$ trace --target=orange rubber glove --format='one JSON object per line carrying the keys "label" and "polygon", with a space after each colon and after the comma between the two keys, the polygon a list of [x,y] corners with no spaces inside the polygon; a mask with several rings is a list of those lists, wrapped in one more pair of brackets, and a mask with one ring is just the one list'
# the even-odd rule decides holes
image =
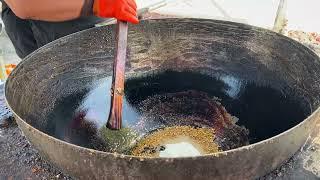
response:
{"label": "orange rubber glove", "polygon": [[93,8],[93,12],[96,16],[104,18],[115,18],[119,20],[131,22],[131,23],[135,24],[139,23],[139,21],[137,17],[137,6],[134,0],[94,0]]}

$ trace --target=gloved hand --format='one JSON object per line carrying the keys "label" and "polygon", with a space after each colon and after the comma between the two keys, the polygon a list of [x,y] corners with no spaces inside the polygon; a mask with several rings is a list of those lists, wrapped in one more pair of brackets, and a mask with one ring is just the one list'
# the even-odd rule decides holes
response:
{"label": "gloved hand", "polygon": [[137,8],[136,4],[134,0],[94,0],[93,8],[93,12],[96,16],[104,18],[115,18],[119,20],[127,21],[132,23],[137,24],[139,21],[137,17]]}

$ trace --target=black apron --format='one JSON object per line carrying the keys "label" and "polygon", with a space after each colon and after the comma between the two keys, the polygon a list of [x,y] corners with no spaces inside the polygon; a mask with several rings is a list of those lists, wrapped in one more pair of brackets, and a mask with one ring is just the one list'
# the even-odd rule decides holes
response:
{"label": "black apron", "polygon": [[27,20],[21,19],[15,15],[11,9],[1,0],[0,0],[3,4],[1,16],[4,23],[6,32],[13,44],[17,54],[22,59],[40,47],[61,37],[83,30],[93,27],[96,23],[102,22],[102,18],[92,17],[84,17],[74,20],[62,22],[50,22],[31,20]]}

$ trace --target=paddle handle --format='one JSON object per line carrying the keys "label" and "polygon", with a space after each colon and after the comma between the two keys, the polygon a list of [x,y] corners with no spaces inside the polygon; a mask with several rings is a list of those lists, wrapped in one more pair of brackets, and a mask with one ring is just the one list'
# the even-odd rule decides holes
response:
{"label": "paddle handle", "polygon": [[113,75],[111,93],[111,103],[109,116],[107,124],[107,127],[110,129],[117,130],[121,129],[122,123],[122,111],[124,91],[125,70],[125,66],[127,46],[128,23],[123,21],[117,21],[116,33],[116,37],[115,56],[113,67]]}

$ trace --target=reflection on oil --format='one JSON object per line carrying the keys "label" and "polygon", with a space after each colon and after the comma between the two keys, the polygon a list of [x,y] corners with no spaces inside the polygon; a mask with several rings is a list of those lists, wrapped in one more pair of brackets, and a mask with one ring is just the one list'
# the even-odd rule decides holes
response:
{"label": "reflection on oil", "polygon": [[[269,87],[263,87],[229,75],[221,75],[214,77],[192,72],[167,72],[145,75],[138,78],[127,79],[125,89],[125,95],[123,113],[123,132],[110,132],[104,126],[108,117],[110,102],[109,90],[111,85],[111,76],[97,81],[91,87],[61,99],[47,118],[48,124],[44,131],[53,136],[68,142],[82,146],[99,150],[114,152],[126,152],[138,141],[147,134],[157,129],[174,125],[179,126],[190,125],[196,127],[214,127],[217,114],[229,114],[233,116],[225,116],[224,119],[234,119],[233,115],[239,119],[237,127],[230,125],[221,132],[217,127],[217,139],[227,139],[231,140],[238,139],[236,144],[227,144],[222,141],[216,141],[222,150],[231,149],[246,144],[246,140],[237,137],[244,137],[248,135],[243,126],[250,130],[249,139],[250,143],[260,141],[278,134],[292,127],[300,122],[310,113],[310,109],[301,106],[301,98],[284,95],[280,92]],[[171,150],[182,146],[193,148],[183,142],[178,141],[169,146]],[[193,147],[197,149],[193,143]]]}
{"label": "reflection on oil", "polygon": [[175,142],[165,144],[165,149],[159,153],[159,157],[193,157],[203,155],[204,153],[201,148],[196,148],[200,145],[197,146],[193,144],[195,144],[190,138],[184,137],[179,137],[181,138],[174,139]]}
{"label": "reflection on oil", "polygon": [[[81,111],[85,110],[86,112],[85,119],[95,124],[99,130],[102,126],[104,126],[108,117],[110,106],[110,98],[109,94],[110,94],[109,90],[111,89],[112,78],[110,77],[106,77],[108,78],[102,80],[98,82],[96,82],[88,92],[85,97],[82,101],[80,106],[78,107],[77,111]],[[138,115],[135,109],[124,99],[123,108],[123,125],[126,127],[131,122],[136,120],[138,116]]]}
{"label": "reflection on oil", "polygon": [[242,81],[239,79],[237,79],[234,77],[228,75],[226,76],[221,76],[220,79],[228,86],[225,90],[225,93],[230,97],[235,99],[236,98],[237,98],[241,90],[242,84],[243,86],[244,81]]}

